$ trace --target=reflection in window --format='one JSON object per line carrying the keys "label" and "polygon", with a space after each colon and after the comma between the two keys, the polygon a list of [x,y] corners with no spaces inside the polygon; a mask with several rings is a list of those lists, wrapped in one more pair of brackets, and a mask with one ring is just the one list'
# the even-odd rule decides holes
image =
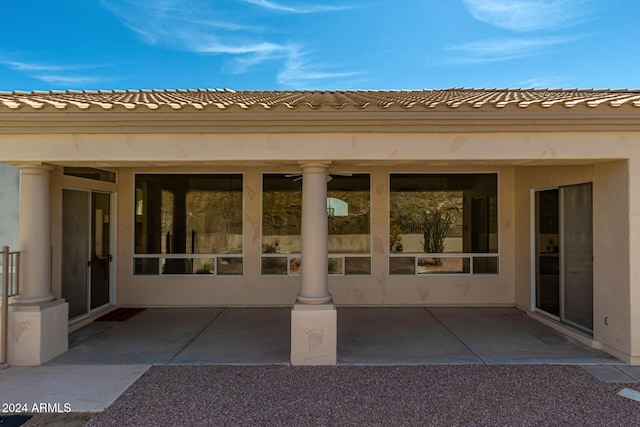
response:
{"label": "reflection in window", "polygon": [[[262,274],[275,275],[285,275],[300,274],[301,231],[302,180],[297,177],[288,176],[284,174],[264,174],[263,180],[262,249],[263,256],[262,265]],[[370,255],[370,178],[368,174],[333,175],[327,185],[328,244],[330,254],[335,255],[362,254]],[[370,275],[370,256],[356,258],[332,257],[328,260],[328,273],[335,275]],[[288,258],[276,255],[288,255]]]}
{"label": "reflection in window", "polygon": [[349,215],[349,207],[348,203],[342,200],[328,196],[327,201],[327,211],[329,218],[339,216],[344,217]]}
{"label": "reflection in window", "polygon": [[[498,273],[498,255],[476,258],[475,254],[498,254],[497,174],[392,174],[390,178],[390,227],[389,232],[390,274],[461,274]],[[399,257],[394,254],[443,254],[443,256]],[[465,254],[469,256],[454,256],[445,254]]]}
{"label": "reflection in window", "polygon": [[211,175],[203,174],[177,174],[165,175],[137,174],[135,180],[136,189],[135,214],[135,274],[172,274],[231,275],[242,274],[242,220],[243,216],[242,187],[242,174]]}
{"label": "reflection in window", "polygon": [[370,178],[368,174],[355,174],[351,176],[334,175],[327,185],[328,208],[331,204],[331,211],[334,215],[329,215],[328,223],[329,249],[329,254],[370,254]]}

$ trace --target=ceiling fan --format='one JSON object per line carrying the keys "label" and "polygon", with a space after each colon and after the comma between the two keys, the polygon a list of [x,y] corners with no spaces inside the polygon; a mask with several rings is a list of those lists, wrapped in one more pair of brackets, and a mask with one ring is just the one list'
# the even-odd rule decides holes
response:
{"label": "ceiling fan", "polygon": [[[334,174],[336,176],[345,176],[349,177],[353,175],[352,173],[327,173],[327,182],[330,182],[333,178]],[[288,174],[284,177],[290,178],[294,178],[293,181],[298,181],[302,179],[302,174]]]}

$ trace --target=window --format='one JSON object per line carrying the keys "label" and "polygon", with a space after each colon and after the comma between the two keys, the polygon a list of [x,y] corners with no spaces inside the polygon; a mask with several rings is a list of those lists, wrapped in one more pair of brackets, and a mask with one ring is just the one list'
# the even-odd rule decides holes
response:
{"label": "window", "polygon": [[173,174],[169,175],[147,174],[137,174],[135,180],[135,252],[134,273],[138,275],[196,274],[209,275],[241,275],[243,271],[243,242],[242,225],[243,213],[242,174],[209,175],[205,174]]}
{"label": "window", "polygon": [[107,182],[114,183],[116,182],[116,174],[115,172],[99,169],[88,167],[63,167],[63,174],[67,176],[71,176],[94,180]]}
{"label": "window", "polygon": [[[371,275],[370,213],[370,178],[368,174],[333,175],[327,185],[328,245],[330,255],[327,262],[328,273],[334,275]],[[281,174],[264,174],[263,179],[262,244],[262,275],[294,275],[301,273],[301,238],[302,180],[298,177]]]}
{"label": "window", "polygon": [[390,216],[389,245],[390,251],[389,270],[391,275],[451,274],[498,274],[498,231],[497,174],[390,174]]}

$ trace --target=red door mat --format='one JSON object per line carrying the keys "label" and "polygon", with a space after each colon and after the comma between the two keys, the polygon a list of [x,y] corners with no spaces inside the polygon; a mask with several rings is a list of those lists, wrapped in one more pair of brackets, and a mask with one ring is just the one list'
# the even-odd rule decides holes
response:
{"label": "red door mat", "polygon": [[96,321],[125,321],[135,316],[145,310],[145,308],[126,307],[122,308],[118,308],[96,319]]}

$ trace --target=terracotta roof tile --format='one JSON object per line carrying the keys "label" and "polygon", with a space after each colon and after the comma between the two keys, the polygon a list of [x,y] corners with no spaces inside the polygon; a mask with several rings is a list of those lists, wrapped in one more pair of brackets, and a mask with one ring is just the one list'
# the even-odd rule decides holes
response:
{"label": "terracotta roof tile", "polygon": [[397,107],[408,109],[422,108],[429,109],[454,109],[464,107],[475,109],[493,108],[499,109],[511,106],[522,108],[540,107],[547,108],[557,105],[572,109],[581,105],[590,108],[601,108],[605,106],[616,108],[627,105],[640,109],[640,89],[475,89],[453,88],[442,90],[399,90],[379,91],[375,90],[331,91],[235,91],[227,89],[184,89],[164,90],[152,89],[132,90],[40,91],[26,92],[22,91],[0,92],[0,110],[41,110],[49,108],[60,110],[73,108],[81,110],[109,110],[120,108],[135,110],[143,107],[151,110],[162,109],[181,110],[185,108],[223,110],[235,108],[246,109],[298,109],[302,108],[321,109],[341,109],[349,107],[360,109],[386,109]]}

